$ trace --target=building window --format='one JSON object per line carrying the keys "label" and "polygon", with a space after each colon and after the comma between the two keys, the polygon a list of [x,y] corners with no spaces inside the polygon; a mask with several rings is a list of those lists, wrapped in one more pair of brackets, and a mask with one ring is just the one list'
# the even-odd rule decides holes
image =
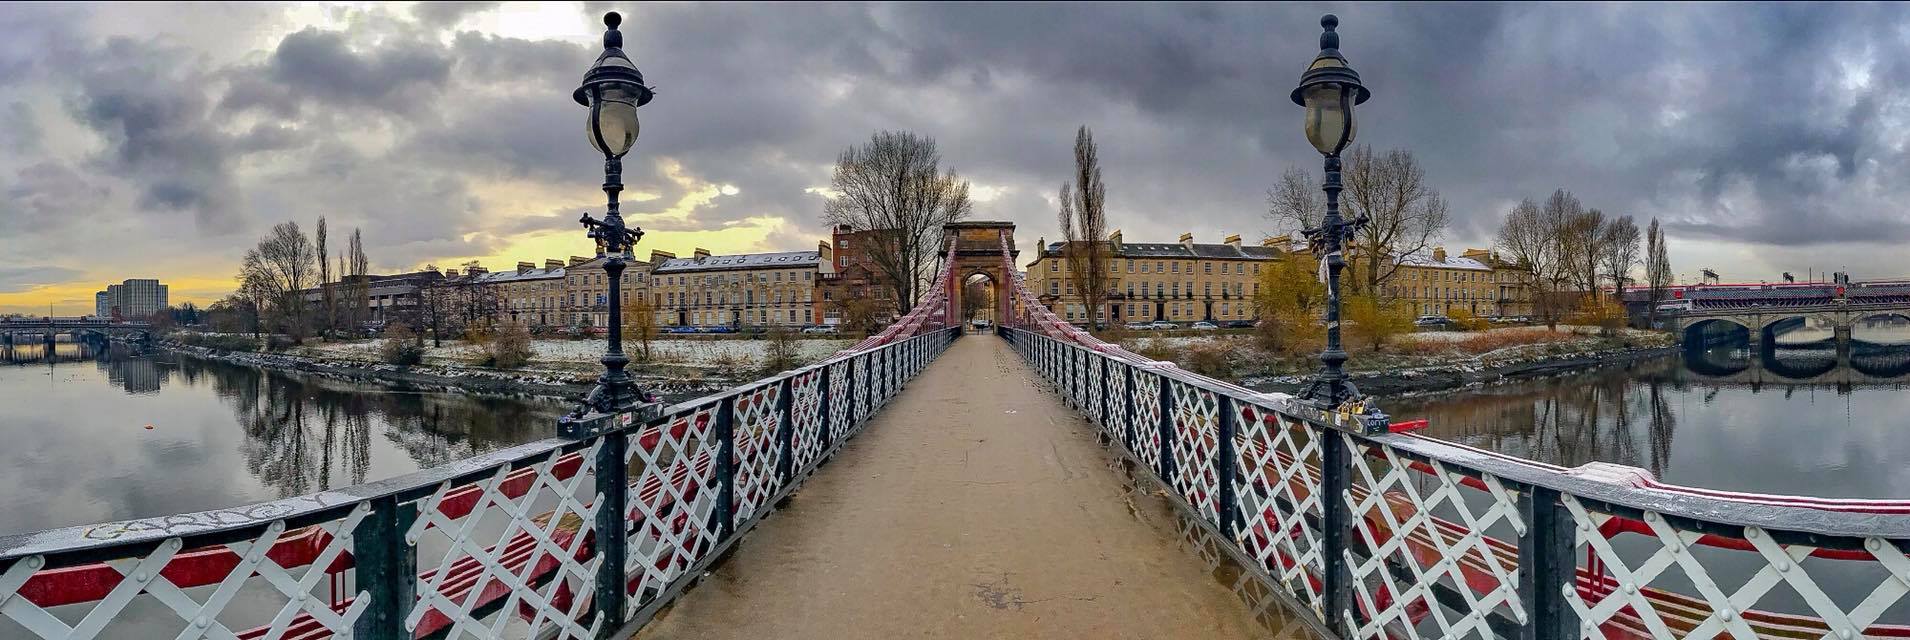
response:
{"label": "building window", "polygon": [[1170,273],[1179,273],[1180,269],[1180,263],[1176,262],[1170,264]]}
{"label": "building window", "polygon": [[1213,272],[1213,263],[1209,262],[1210,263],[1203,263],[1203,273],[1211,275]]}
{"label": "building window", "polygon": [[1149,273],[1149,269],[1148,264],[1143,262],[1139,266],[1139,272],[1144,274]]}
{"label": "building window", "polygon": [[1060,268],[1060,264],[1058,260],[1050,262],[1050,273],[1058,272]]}

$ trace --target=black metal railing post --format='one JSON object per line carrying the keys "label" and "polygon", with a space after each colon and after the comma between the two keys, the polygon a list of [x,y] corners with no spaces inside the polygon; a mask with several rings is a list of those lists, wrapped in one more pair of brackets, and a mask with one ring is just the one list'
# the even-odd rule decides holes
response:
{"label": "black metal railing post", "polygon": [[623,626],[626,592],[627,531],[624,515],[627,504],[627,450],[628,438],[622,431],[611,431],[601,436],[596,455],[596,487],[599,497],[595,519],[595,546],[599,558],[593,602],[595,613],[602,624],[598,638],[602,640],[610,638]]}
{"label": "black metal railing post", "polygon": [[719,534],[718,540],[726,538],[735,531],[735,472],[736,466],[734,424],[734,406],[737,396],[731,396],[721,400],[712,437],[716,439],[719,448],[716,463],[716,480],[718,484],[718,496],[715,515]]}
{"label": "black metal railing post", "polygon": [[1236,404],[1232,398],[1223,394],[1216,394],[1218,402],[1217,426],[1217,445],[1213,462],[1218,484],[1216,511],[1218,525],[1230,544],[1237,541],[1238,522],[1237,517],[1239,511],[1237,503],[1235,481],[1237,474],[1237,461],[1235,435],[1237,429]]}
{"label": "black metal railing post", "polygon": [[1174,428],[1172,389],[1173,380],[1166,375],[1155,373],[1160,378],[1158,399],[1160,410],[1157,428],[1160,435],[1159,462],[1159,478],[1171,489],[1176,465],[1173,456]]}
{"label": "black metal railing post", "polygon": [[1574,520],[1562,503],[1557,490],[1534,486],[1520,494],[1518,508],[1526,528],[1520,537],[1518,548],[1520,573],[1518,588],[1521,603],[1528,609],[1519,633],[1520,640],[1554,640],[1580,637],[1576,612],[1568,605],[1564,590],[1575,587],[1576,577]]}
{"label": "black metal railing post", "polygon": [[791,375],[776,383],[779,387],[776,411],[778,421],[777,444],[780,454],[776,470],[779,486],[786,486],[792,476],[794,447],[793,446],[794,426],[792,417],[793,395],[795,391],[794,379],[795,375]]}
{"label": "black metal railing post", "polygon": [[859,419],[857,394],[862,390],[857,384],[858,356],[852,356],[845,360],[845,385],[844,401],[848,403],[845,409],[845,419],[846,423],[842,428],[846,439],[848,433],[853,430]]}
{"label": "black metal railing post", "polygon": [[353,625],[353,636],[365,640],[410,640],[413,634],[406,627],[406,620],[416,603],[417,563],[416,546],[406,542],[406,533],[417,517],[416,504],[398,503],[393,496],[371,499],[372,510],[353,530],[352,549],[356,587],[367,594],[369,604]]}
{"label": "black metal railing post", "polygon": [[1350,509],[1346,499],[1352,483],[1351,452],[1345,435],[1331,428],[1315,427],[1318,437],[1324,438],[1321,449],[1322,486],[1320,495],[1323,515],[1323,566],[1325,573],[1323,584],[1328,626],[1340,630],[1344,619],[1343,612],[1352,612],[1352,574],[1345,554],[1353,534]]}
{"label": "black metal railing post", "polygon": [[816,436],[819,440],[817,449],[819,457],[821,452],[826,452],[834,443],[833,437],[832,396],[834,377],[833,373],[834,365],[825,364],[821,367],[817,384],[820,391],[818,402],[819,406],[819,424]]}

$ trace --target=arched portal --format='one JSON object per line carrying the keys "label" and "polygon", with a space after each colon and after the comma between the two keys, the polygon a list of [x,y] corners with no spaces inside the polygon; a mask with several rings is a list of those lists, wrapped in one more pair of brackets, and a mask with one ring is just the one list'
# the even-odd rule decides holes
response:
{"label": "arched portal", "polygon": [[1900,311],[1882,311],[1853,319],[1850,338],[1855,341],[1873,345],[1906,346],[1910,344],[1910,315]]}
{"label": "arched portal", "polygon": [[971,271],[961,278],[961,293],[960,306],[961,320],[971,326],[991,326],[1000,324],[1003,320],[999,315],[999,299],[1004,293],[992,274],[985,271]]}
{"label": "arched portal", "polygon": [[[999,322],[1014,318],[1017,310],[1007,289],[1012,285],[1014,275],[1009,269],[1018,253],[1013,235],[1014,223],[1004,221],[970,221],[951,223],[944,226],[944,233],[956,241],[953,274],[960,276],[946,282],[948,303],[946,322],[952,325],[968,320],[963,310],[969,306],[964,297],[966,284],[977,276],[995,284],[990,313]],[[1004,242],[1010,252],[1009,261],[1004,263],[1002,253]]]}

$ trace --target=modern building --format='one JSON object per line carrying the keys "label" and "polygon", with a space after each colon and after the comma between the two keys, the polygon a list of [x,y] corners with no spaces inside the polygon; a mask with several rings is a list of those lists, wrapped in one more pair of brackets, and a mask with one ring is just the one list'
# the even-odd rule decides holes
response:
{"label": "modern building", "polygon": [[1530,315],[1531,311],[1530,270],[1504,260],[1487,250],[1469,249],[1460,256],[1449,256],[1444,247],[1434,247],[1430,252],[1407,255],[1397,261],[1395,270],[1385,285],[1389,297],[1408,303],[1417,313],[1425,315],[1449,315],[1461,309],[1474,316]]}
{"label": "modern building", "polygon": [[170,307],[168,286],[155,279],[128,279],[119,284],[109,285],[105,291],[95,292],[95,315],[102,318],[144,319]]}
{"label": "modern building", "polygon": [[1109,272],[1106,305],[1090,314],[1077,287],[1067,256],[1067,243],[1040,241],[1040,250],[1028,267],[1027,284],[1054,313],[1071,322],[1109,323],[1108,310],[1114,311],[1113,322],[1129,323],[1162,320],[1175,322],[1251,320],[1258,316],[1253,297],[1258,293],[1258,279],[1265,267],[1292,249],[1286,237],[1267,238],[1258,245],[1244,245],[1238,235],[1229,235],[1219,244],[1195,243],[1192,233],[1182,233],[1177,243],[1126,243],[1118,229],[1103,242],[1096,243],[1096,250],[1107,252]]}
{"label": "modern building", "polygon": [[721,326],[742,327],[811,325],[820,321],[816,303],[818,284],[824,274],[834,274],[834,252],[828,243],[819,243],[818,250],[734,255],[714,255],[698,247],[690,258],[665,257],[654,252],[649,278],[649,295],[658,316],[658,326]]}

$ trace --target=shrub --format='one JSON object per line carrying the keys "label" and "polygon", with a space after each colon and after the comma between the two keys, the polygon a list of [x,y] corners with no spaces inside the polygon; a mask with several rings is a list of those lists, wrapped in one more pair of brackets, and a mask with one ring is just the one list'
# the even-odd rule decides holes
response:
{"label": "shrub", "polygon": [[529,330],[523,324],[507,322],[499,325],[486,321],[477,324],[466,331],[466,338],[476,349],[477,354],[474,360],[477,365],[498,368],[515,368],[523,366],[534,356]]}
{"label": "shrub", "polygon": [[421,363],[424,353],[424,348],[417,335],[404,323],[392,323],[384,333],[384,340],[379,349],[381,359],[388,364],[403,366],[411,366]]}
{"label": "shrub", "polygon": [[797,367],[800,360],[800,351],[796,333],[786,327],[777,327],[770,330],[766,337],[764,369],[767,373],[778,372]]}
{"label": "shrub", "polygon": [[1539,344],[1556,344],[1570,341],[1575,338],[1570,334],[1536,328],[1528,329],[1508,329],[1486,332],[1471,336],[1456,343],[1457,348],[1466,353],[1477,355],[1505,348]]}
{"label": "shrub", "polygon": [[1412,332],[1414,327],[1408,306],[1378,299],[1370,294],[1353,295],[1346,303],[1343,312],[1343,320],[1349,325],[1345,328],[1351,335],[1353,341],[1366,343],[1375,350],[1381,350],[1389,340],[1397,336]]}
{"label": "shrub", "polygon": [[1232,375],[1232,367],[1229,355],[1231,351],[1226,345],[1212,342],[1200,342],[1189,346],[1181,355],[1180,364],[1190,371],[1206,376],[1218,378],[1226,378]]}
{"label": "shrub", "polygon": [[1462,331],[1481,331],[1490,328],[1487,320],[1478,316],[1467,309],[1454,309],[1449,314],[1455,328]]}

